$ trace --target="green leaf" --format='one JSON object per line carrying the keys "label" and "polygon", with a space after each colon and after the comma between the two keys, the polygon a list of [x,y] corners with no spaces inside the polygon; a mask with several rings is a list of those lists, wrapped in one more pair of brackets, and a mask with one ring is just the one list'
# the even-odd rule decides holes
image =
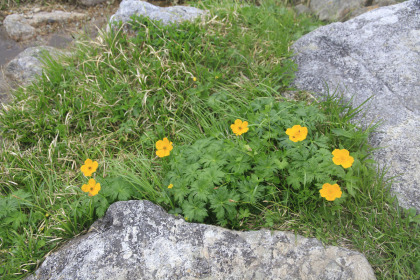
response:
{"label": "green leaf", "polygon": [[202,163],[204,167],[213,167],[218,168],[226,164],[227,162],[220,153],[215,152],[211,153],[209,150],[209,153],[204,154],[202,158],[201,158],[199,162],[201,165]]}
{"label": "green leaf", "polygon": [[236,174],[243,174],[247,171],[251,169],[251,166],[249,162],[249,156],[243,155],[235,157],[227,164],[227,169]]}
{"label": "green leaf", "polygon": [[123,179],[119,177],[118,177],[107,180],[107,184],[102,184],[101,190],[105,196],[112,198],[110,199],[113,200],[117,200],[121,201],[124,200],[128,200],[133,194],[133,188],[131,184],[132,183],[127,182]]}
{"label": "green leaf", "polygon": [[300,172],[294,171],[295,172],[290,172],[290,175],[286,178],[287,184],[291,185],[294,189],[300,189],[300,188],[302,184],[303,183],[301,178],[305,177]]}
{"label": "green leaf", "polygon": [[213,190],[214,185],[208,180],[204,179],[200,179],[192,183],[191,188],[191,195],[198,200],[205,202],[207,202],[209,196]]}
{"label": "green leaf", "polygon": [[214,211],[218,220],[220,221],[226,219],[232,220],[236,214],[236,208],[237,202],[240,198],[239,194],[233,191],[228,191],[226,187],[221,187],[214,192],[209,198],[210,202],[210,206]]}
{"label": "green leaf", "polygon": [[248,218],[251,214],[249,208],[240,208],[239,213],[239,214],[238,218],[241,219]]}
{"label": "green leaf", "polygon": [[225,175],[226,174],[222,171],[214,167],[210,167],[212,168],[207,168],[202,170],[201,175],[202,178],[211,182],[215,185],[220,185]]}
{"label": "green leaf", "polygon": [[178,182],[170,191],[172,193],[173,193],[175,200],[179,202],[178,203],[182,204],[187,195],[191,192],[190,191],[186,184]]}
{"label": "green leaf", "polygon": [[275,158],[272,161],[272,162],[277,168],[277,169],[281,170],[286,168],[289,164],[286,159],[283,159],[281,162],[279,159]]}
{"label": "green leaf", "polygon": [[203,222],[206,217],[208,216],[206,208],[204,202],[191,198],[189,198],[187,202],[187,200],[182,204],[182,208],[184,212],[184,216],[188,217],[189,219],[194,220],[199,222]]}
{"label": "green leaf", "polygon": [[262,195],[264,188],[257,183],[250,180],[246,180],[248,181],[243,181],[238,183],[238,189],[241,194],[241,195],[243,202],[247,203],[256,204],[262,197]]}
{"label": "green leaf", "polygon": [[102,197],[101,197],[96,205],[96,215],[100,218],[104,216],[109,206],[108,200]]}
{"label": "green leaf", "polygon": [[11,224],[12,228],[16,230],[23,224],[27,222],[28,221],[27,216],[23,213],[19,211],[15,211],[17,212],[14,212],[4,219],[3,222],[7,224]]}

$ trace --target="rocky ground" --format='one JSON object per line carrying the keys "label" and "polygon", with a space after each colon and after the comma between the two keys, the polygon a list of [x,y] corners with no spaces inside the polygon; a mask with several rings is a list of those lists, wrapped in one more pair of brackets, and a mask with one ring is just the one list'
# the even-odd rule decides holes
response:
{"label": "rocky ground", "polygon": [[79,5],[66,5],[58,3],[50,4],[29,3],[21,6],[13,8],[7,11],[0,11],[0,20],[1,24],[8,15],[17,14],[23,14],[26,19],[31,19],[37,14],[45,12],[63,11],[64,12],[75,12],[85,15],[84,19],[80,20],[68,21],[64,23],[57,21],[50,20],[36,27],[36,36],[28,40],[21,40],[17,42],[8,36],[4,23],[0,27],[0,65],[4,65],[27,47],[45,45],[61,48],[65,48],[69,46],[74,39],[80,34],[85,32],[91,36],[96,36],[97,32],[97,27],[103,27],[106,23],[108,18],[118,9],[119,1],[114,1],[90,7]]}
{"label": "rocky ground", "polygon": [[[10,83],[5,74],[5,66],[19,54],[29,47],[45,46],[49,46],[61,49],[70,49],[75,39],[83,35],[87,35],[92,38],[96,37],[99,29],[105,27],[110,16],[118,10],[121,0],[110,0],[91,6],[87,6],[80,4],[62,3],[51,1],[30,3],[26,3],[8,10],[0,10],[0,103],[5,103],[10,99],[8,94],[10,87]],[[149,1],[150,3],[160,6],[168,6],[169,1]]]}

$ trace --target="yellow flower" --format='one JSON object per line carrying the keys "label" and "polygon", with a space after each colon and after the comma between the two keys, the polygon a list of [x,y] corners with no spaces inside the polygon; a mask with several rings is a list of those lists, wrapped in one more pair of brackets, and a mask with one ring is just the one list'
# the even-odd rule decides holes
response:
{"label": "yellow flower", "polygon": [[88,159],[84,162],[86,163],[81,167],[81,170],[86,177],[88,177],[92,176],[92,172],[93,174],[96,170],[98,166],[98,162],[94,161],[90,160],[92,159]]}
{"label": "yellow flower", "polygon": [[234,123],[234,124],[231,125],[231,128],[233,132],[234,133],[238,136],[244,133],[248,132],[249,128],[248,127],[248,122],[246,121],[242,122],[241,120],[237,119],[236,119]]}
{"label": "yellow flower", "polygon": [[323,188],[319,191],[322,198],[323,197],[329,201],[333,201],[337,198],[340,198],[342,194],[342,192],[338,184],[330,185],[332,184],[326,183],[321,187]]}
{"label": "yellow flower", "polygon": [[172,142],[170,142],[167,138],[163,138],[163,140],[160,140],[156,142],[156,149],[157,147],[156,155],[162,158],[163,157],[168,156],[170,155],[170,151],[173,149]]}
{"label": "yellow flower", "polygon": [[335,149],[332,153],[334,157],[333,157],[332,161],[333,159],[334,164],[338,165],[342,165],[343,168],[347,168],[351,167],[354,161],[354,159],[353,157],[349,155],[349,151],[345,149],[339,150],[341,149]]}
{"label": "yellow flower", "polygon": [[93,196],[97,195],[101,188],[100,185],[100,183],[95,183],[97,182],[93,179],[89,179],[88,184],[84,184],[81,189],[85,192],[89,192],[89,196]]}
{"label": "yellow flower", "polygon": [[215,78],[216,79],[218,79],[220,77],[216,75]]}
{"label": "yellow flower", "polygon": [[195,77],[193,77],[193,81],[196,82],[197,80],[197,78]]}
{"label": "yellow flower", "polygon": [[168,187],[168,189],[172,189],[173,188],[173,184],[170,184]]}
{"label": "yellow flower", "polygon": [[289,139],[294,142],[297,142],[305,140],[307,135],[308,131],[306,127],[302,127],[299,125],[295,125],[291,128],[289,128],[286,130],[286,134],[289,135]]}

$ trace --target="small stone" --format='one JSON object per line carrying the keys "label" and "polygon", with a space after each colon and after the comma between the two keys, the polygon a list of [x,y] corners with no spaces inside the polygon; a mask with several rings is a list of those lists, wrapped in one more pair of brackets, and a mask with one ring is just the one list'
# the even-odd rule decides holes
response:
{"label": "small stone", "polygon": [[41,9],[37,7],[38,8],[33,9],[33,12],[36,13],[40,12],[41,10]]}
{"label": "small stone", "polygon": [[87,15],[82,13],[72,12],[55,11],[51,12],[42,12],[35,14],[34,15],[32,19],[28,20],[28,22],[31,26],[38,27],[47,24],[57,23],[62,24],[76,21],[85,20],[87,17]]}
{"label": "small stone", "polygon": [[204,15],[208,12],[194,7],[182,6],[163,7],[164,8],[153,5],[147,2],[135,0],[123,0],[120,4],[118,11],[113,15],[111,17],[109,21],[112,22],[117,21],[115,22],[121,21],[124,23],[130,21],[130,17],[134,15],[144,16],[148,17],[153,20],[159,20],[165,25],[178,22],[191,20]]}
{"label": "small stone", "polygon": [[51,56],[56,57],[63,53],[52,47],[45,46],[41,47],[31,47],[26,49],[22,52],[15,58],[7,64],[4,70],[6,77],[11,81],[18,85],[24,86],[30,84],[37,76],[41,75],[42,71],[42,55],[44,51],[48,52]]}
{"label": "small stone", "polygon": [[98,4],[106,2],[108,0],[79,0],[80,3],[87,6],[94,6]]}
{"label": "small stone", "polygon": [[296,12],[298,15],[303,14],[309,14],[311,11],[307,6],[302,4],[299,4],[294,7]]}
{"label": "small stone", "polygon": [[27,19],[25,19],[23,15],[19,14],[11,14],[13,15],[8,15],[3,22],[4,25],[7,33],[9,37],[16,41],[23,41],[31,39],[35,37],[36,36],[36,32],[35,28],[30,25]]}

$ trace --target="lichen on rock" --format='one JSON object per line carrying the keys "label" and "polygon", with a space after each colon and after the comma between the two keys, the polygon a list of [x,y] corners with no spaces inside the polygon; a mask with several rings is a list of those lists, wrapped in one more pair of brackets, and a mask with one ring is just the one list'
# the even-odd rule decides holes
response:
{"label": "lichen on rock", "polygon": [[313,238],[305,238],[290,232],[285,232],[264,230],[244,232],[230,230],[211,225],[188,223],[181,218],[167,214],[162,208],[148,201],[125,201],[112,204],[104,217],[93,224],[88,233],[73,240],[56,252],[49,255],[37,271],[26,280],[57,279],[149,279],[250,279],[254,280],[285,279],[307,279],[366,280],[375,279],[373,271],[365,257],[357,252],[333,246],[325,246],[319,241]]}

